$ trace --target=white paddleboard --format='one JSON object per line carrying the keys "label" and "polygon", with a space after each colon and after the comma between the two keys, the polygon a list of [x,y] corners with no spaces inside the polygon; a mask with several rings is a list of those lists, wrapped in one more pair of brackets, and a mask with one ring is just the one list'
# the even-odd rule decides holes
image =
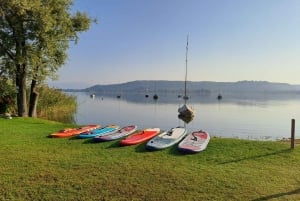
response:
{"label": "white paddleboard", "polygon": [[180,127],[175,127],[177,128],[173,128],[160,134],[147,142],[146,147],[147,149],[152,150],[158,150],[167,148],[177,143],[181,140],[183,139],[186,134],[187,133],[186,128]]}

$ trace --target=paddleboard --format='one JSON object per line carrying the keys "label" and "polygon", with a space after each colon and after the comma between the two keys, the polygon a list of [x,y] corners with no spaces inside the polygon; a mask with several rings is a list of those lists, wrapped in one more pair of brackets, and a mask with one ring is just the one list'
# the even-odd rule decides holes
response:
{"label": "paddleboard", "polygon": [[158,150],[167,148],[172,146],[177,143],[184,138],[187,132],[186,128],[180,127],[175,127],[177,128],[173,128],[166,132],[164,132],[155,137],[147,142],[146,147],[147,149],[152,150]]}
{"label": "paddleboard", "polygon": [[160,133],[160,128],[149,128],[135,133],[131,135],[120,141],[120,145],[124,146],[131,145],[139,144],[140,143],[145,142],[150,139],[154,137]]}
{"label": "paddleboard", "polygon": [[117,131],[117,132],[107,135],[97,136],[92,139],[96,142],[99,142],[110,141],[122,138],[123,137],[127,136],[133,133],[137,130],[137,126],[135,125],[131,125],[124,127]]}
{"label": "paddleboard", "polygon": [[88,132],[82,133],[78,135],[78,138],[83,139],[89,138],[93,138],[97,136],[106,135],[111,134],[115,132],[119,129],[119,126],[115,125],[110,125],[105,127],[104,127],[93,130]]}
{"label": "paddleboard", "polygon": [[82,133],[91,131],[95,129],[100,128],[100,125],[88,125],[77,128],[66,128],[57,132],[50,134],[49,136],[53,138],[63,138],[70,137],[78,135]]}
{"label": "paddleboard", "polygon": [[208,144],[210,140],[210,136],[207,132],[200,130],[201,131],[196,131],[189,134],[179,143],[178,148],[180,151],[188,153],[196,153],[202,151],[206,149]]}

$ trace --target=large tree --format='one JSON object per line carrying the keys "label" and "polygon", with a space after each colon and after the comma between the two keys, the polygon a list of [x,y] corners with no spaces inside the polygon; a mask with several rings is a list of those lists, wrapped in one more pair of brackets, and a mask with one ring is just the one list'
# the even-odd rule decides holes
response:
{"label": "large tree", "polygon": [[0,0],[0,57],[4,65],[0,65],[0,71],[10,72],[9,74],[15,81],[16,87],[18,92],[17,96],[18,116],[27,116],[28,112],[27,107],[27,97],[26,92],[27,86],[27,82],[31,80],[29,110],[29,116],[36,116],[35,110],[38,98],[38,93],[36,89],[37,85],[49,77],[54,77],[57,71],[65,62],[67,58],[67,51],[70,41],[78,41],[78,33],[88,30],[90,26],[91,20],[85,13],[78,12],[74,13],[71,12],[72,0]]}

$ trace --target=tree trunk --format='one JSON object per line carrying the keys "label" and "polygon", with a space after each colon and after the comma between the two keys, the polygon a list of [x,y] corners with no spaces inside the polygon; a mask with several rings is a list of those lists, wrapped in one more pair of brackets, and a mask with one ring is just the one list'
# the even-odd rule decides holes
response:
{"label": "tree trunk", "polygon": [[37,117],[37,106],[39,94],[36,90],[37,82],[34,78],[31,83],[30,99],[29,104],[29,116],[32,117]]}
{"label": "tree trunk", "polygon": [[17,100],[18,112],[18,116],[22,117],[26,117],[28,113],[27,109],[26,82],[26,75],[27,77],[26,70],[26,55],[27,57],[26,45],[25,34],[23,22],[21,19],[15,26],[13,30],[13,36],[15,37],[16,41],[16,48],[15,52],[16,64],[16,85],[18,89]]}
{"label": "tree trunk", "polygon": [[27,115],[27,108],[26,91],[26,78],[22,78],[18,85],[17,84],[18,89],[17,100],[18,112],[18,116],[22,117],[26,117]]}
{"label": "tree trunk", "polygon": [[25,64],[20,65],[19,63],[17,66],[16,81],[16,85],[18,89],[17,100],[18,112],[18,116],[22,117],[26,117],[27,115],[27,105],[26,88],[26,79]]}

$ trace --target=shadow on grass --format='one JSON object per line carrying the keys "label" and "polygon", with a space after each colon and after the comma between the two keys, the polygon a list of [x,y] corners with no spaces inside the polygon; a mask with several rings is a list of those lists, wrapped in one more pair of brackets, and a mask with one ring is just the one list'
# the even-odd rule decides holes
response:
{"label": "shadow on grass", "polygon": [[83,143],[84,144],[96,144],[99,142],[96,142],[92,139],[94,138],[90,138],[86,139],[82,139],[84,140]]}
{"label": "shadow on grass", "polygon": [[300,194],[300,188],[297,189],[292,191],[281,193],[274,194],[262,197],[255,199],[251,200],[254,201],[261,201],[274,199],[279,198],[283,196],[293,195],[298,194]]}
{"label": "shadow on grass", "polygon": [[143,153],[148,152],[150,151],[146,149],[146,143],[148,142],[146,142],[136,145],[135,150],[137,153]]}
{"label": "shadow on grass", "polygon": [[221,164],[235,163],[247,160],[249,160],[261,158],[275,155],[284,153],[288,153],[292,152],[292,150],[288,148],[289,149],[285,149],[277,151],[270,153],[259,155],[247,157],[237,158],[239,159],[230,160],[218,163]]}
{"label": "shadow on grass", "polygon": [[[120,148],[121,147],[120,144],[120,140],[114,140],[116,141],[112,141],[111,143],[107,148],[107,149],[114,148]],[[107,143],[105,142],[100,142],[103,143]]]}
{"label": "shadow on grass", "polygon": [[69,140],[73,140],[84,141],[81,143],[86,144],[94,144],[98,142],[94,142],[93,139],[94,138],[78,138],[78,136],[74,136],[70,138],[69,139]]}
{"label": "shadow on grass", "polygon": [[52,137],[50,133],[49,135],[46,135],[46,138],[57,139],[63,139],[67,140],[65,139],[70,140],[76,140],[80,139],[76,137],[78,136],[66,137]]}
{"label": "shadow on grass", "polygon": [[73,136],[68,139],[70,140],[81,140],[77,137],[79,136]]}
{"label": "shadow on grass", "polygon": [[[145,148],[148,146],[146,146],[147,142],[145,142],[136,146],[135,151],[139,153],[152,152],[159,152],[165,150],[163,149],[156,149],[158,150],[153,149],[153,150]],[[172,154],[176,155],[177,153],[174,152],[176,151],[170,151],[170,154]],[[166,149],[168,149],[167,147]]]}
{"label": "shadow on grass", "polygon": [[169,153],[170,155],[179,156],[190,155],[188,153],[184,153],[179,151],[178,146],[178,144],[176,144],[172,146],[169,148]]}
{"label": "shadow on grass", "polygon": [[188,153],[183,153],[178,150],[177,145],[177,144],[172,146],[168,148],[155,150],[151,150],[146,148],[146,146],[147,142],[140,144],[136,146],[135,151],[139,153],[152,152],[160,152],[166,150],[167,150],[168,154],[176,156],[178,156],[191,155]]}

